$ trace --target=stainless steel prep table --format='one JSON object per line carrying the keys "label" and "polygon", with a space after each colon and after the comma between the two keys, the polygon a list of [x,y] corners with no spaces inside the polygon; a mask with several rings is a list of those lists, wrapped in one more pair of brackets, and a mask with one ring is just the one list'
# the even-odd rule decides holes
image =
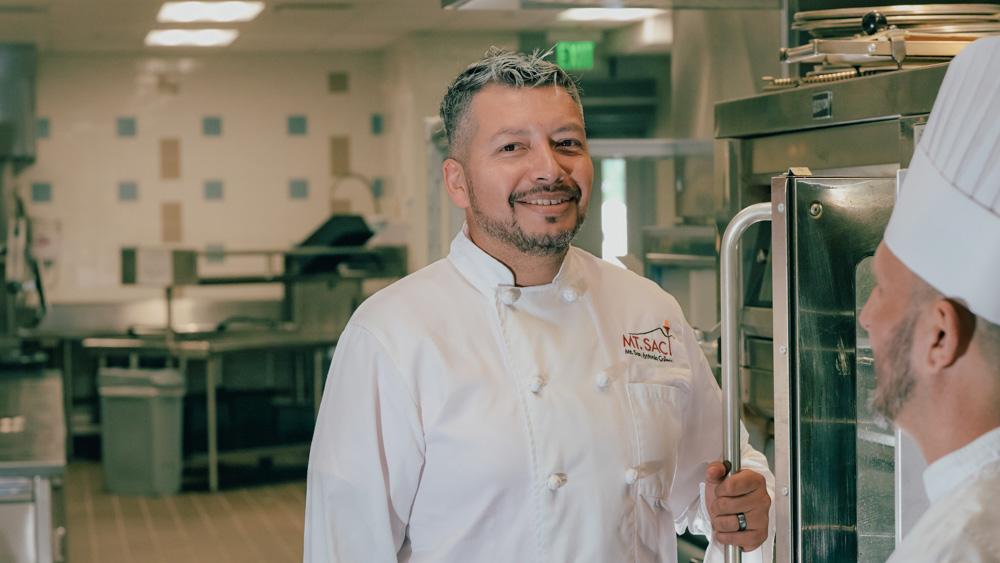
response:
{"label": "stainless steel prep table", "polygon": [[0,541],[4,550],[0,552],[0,560],[17,562],[46,563],[65,561],[65,512],[63,486],[66,461],[65,450],[66,433],[63,412],[63,394],[61,374],[54,370],[42,370],[40,364],[20,369],[4,365],[0,370]]}
{"label": "stainless steel prep table", "polygon": [[[83,347],[99,355],[100,366],[105,366],[110,355],[128,355],[133,366],[138,365],[139,356],[163,356],[176,359],[180,368],[185,372],[188,360],[202,360],[206,362],[206,379],[205,383],[207,418],[207,457],[210,491],[218,491],[219,481],[218,467],[219,461],[217,417],[216,406],[216,390],[222,381],[223,359],[228,355],[250,351],[272,351],[283,350],[312,352],[313,368],[313,400],[314,414],[318,412],[322,389],[326,352],[337,343],[337,336],[313,333],[307,334],[297,331],[272,331],[261,330],[233,333],[209,333],[195,337],[189,336],[171,335],[156,337],[88,338],[83,340]],[[297,379],[297,387],[301,390],[303,381]]]}

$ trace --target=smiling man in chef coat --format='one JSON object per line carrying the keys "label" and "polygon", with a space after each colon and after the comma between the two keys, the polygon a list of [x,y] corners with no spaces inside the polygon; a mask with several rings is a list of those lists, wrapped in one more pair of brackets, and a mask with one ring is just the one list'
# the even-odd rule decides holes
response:
{"label": "smiling man in chef coat", "polygon": [[722,480],[722,409],[719,387],[677,302],[652,282],[570,246],[586,214],[594,177],[576,85],[564,71],[540,57],[493,50],[457,77],[440,106],[452,155],[442,166],[449,196],[466,212],[466,225],[453,241],[449,256],[411,275],[368,299],[353,316],[336,347],[314,436],[309,465],[304,556],[307,562],[616,563],[676,561],[676,533],[686,530],[712,537],[709,560],[721,560],[720,542],[744,547],[746,561],[771,561],[773,480],[763,456],[748,446],[743,431],[743,470]]}
{"label": "smiling man in chef coat", "polygon": [[929,464],[923,478],[931,506],[891,556],[890,562],[1000,562],[1000,37],[981,39],[964,48],[950,64],[922,138],[900,188],[899,198],[873,263],[877,285],[861,313],[860,322],[869,331],[878,381],[873,406],[914,439]]}

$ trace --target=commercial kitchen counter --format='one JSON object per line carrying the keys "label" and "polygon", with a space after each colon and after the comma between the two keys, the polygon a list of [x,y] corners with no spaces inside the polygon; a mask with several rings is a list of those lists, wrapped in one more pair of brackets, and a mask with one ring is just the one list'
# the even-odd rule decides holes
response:
{"label": "commercial kitchen counter", "polygon": [[0,368],[0,476],[48,474],[63,473],[66,464],[65,449],[66,435],[62,403],[63,395],[61,376],[58,371],[10,370]]}
{"label": "commercial kitchen counter", "polygon": [[63,487],[66,458],[66,435],[63,405],[62,379],[58,371],[41,369],[45,359],[34,360],[28,357],[26,361],[0,362],[0,560],[18,563],[49,563],[65,560],[65,512]]}
{"label": "commercial kitchen counter", "polygon": [[[177,334],[149,335],[138,337],[108,337],[83,339],[83,348],[98,356],[100,367],[107,367],[109,356],[128,357],[130,367],[138,367],[141,358],[162,357],[174,362],[183,373],[188,373],[188,363],[193,360],[205,362],[205,381],[207,428],[207,455],[209,490],[216,491],[219,486],[219,429],[217,417],[217,389],[223,382],[223,361],[239,353],[288,351],[312,356],[311,382],[313,413],[318,412],[328,351],[336,344],[337,335],[313,331],[260,329],[231,332],[213,332],[181,335]],[[306,385],[305,374],[294,370],[294,393],[300,399],[305,398]]]}

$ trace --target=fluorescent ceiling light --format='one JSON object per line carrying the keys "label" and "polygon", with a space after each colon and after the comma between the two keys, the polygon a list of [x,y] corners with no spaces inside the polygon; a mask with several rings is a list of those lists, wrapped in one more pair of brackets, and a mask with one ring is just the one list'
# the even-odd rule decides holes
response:
{"label": "fluorescent ceiling light", "polygon": [[256,1],[225,1],[217,2],[183,1],[181,2],[165,2],[161,8],[156,20],[161,23],[224,22],[243,22],[252,20],[264,10],[264,2]]}
{"label": "fluorescent ceiling light", "polygon": [[581,21],[628,22],[640,20],[665,13],[665,10],[659,9],[629,8],[576,8],[566,10],[560,13],[557,18],[561,21]]}
{"label": "fluorescent ceiling light", "polygon": [[168,29],[164,30],[153,30],[148,33],[145,39],[145,46],[185,46],[208,47],[226,46],[232,43],[238,36],[238,31],[233,29]]}

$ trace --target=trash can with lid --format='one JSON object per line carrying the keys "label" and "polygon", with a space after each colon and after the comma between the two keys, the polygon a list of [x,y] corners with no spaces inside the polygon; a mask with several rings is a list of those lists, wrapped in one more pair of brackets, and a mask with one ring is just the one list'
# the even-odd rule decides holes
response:
{"label": "trash can with lid", "polygon": [[164,495],[175,494],[180,491],[182,470],[182,422],[185,381],[183,373],[174,369],[139,369],[106,367],[100,369],[98,375],[98,390],[100,395],[102,460],[106,484],[111,493],[127,495]]}

